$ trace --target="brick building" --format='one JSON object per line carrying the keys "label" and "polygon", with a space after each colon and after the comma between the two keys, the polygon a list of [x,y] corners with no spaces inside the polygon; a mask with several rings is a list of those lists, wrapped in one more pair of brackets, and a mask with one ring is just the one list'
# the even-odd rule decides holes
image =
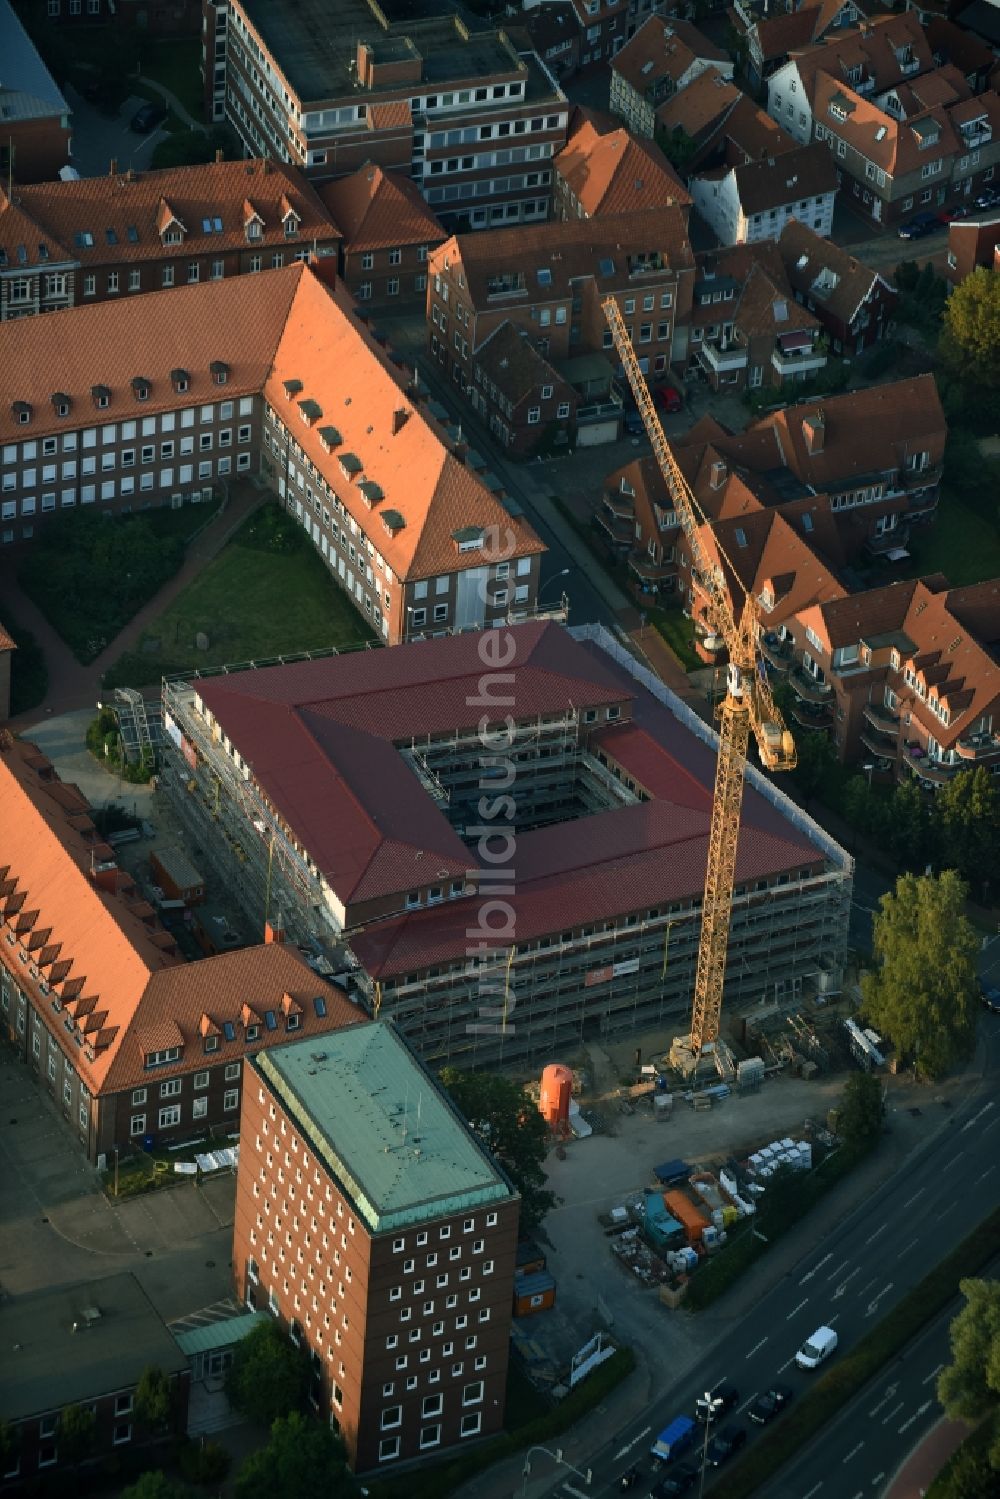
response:
{"label": "brick building", "polygon": [[266,161],[225,162],[147,172],[120,171],[113,161],[108,176],[0,188],[0,320],[226,278],[276,268],[314,257],[336,259],[342,235],[310,184],[294,168]]}
{"label": "brick building", "polygon": [[723,245],[736,245],[777,239],[787,222],[794,217],[805,222],[819,234],[827,237],[831,231],[838,181],[836,167],[820,146],[807,145],[755,160],[704,169],[688,181],[695,210],[705,219]]}
{"label": "brick building", "polygon": [[0,945],[0,1029],[20,1059],[56,1103],[91,1162],[107,1163],[114,1152],[238,1127],[244,1056],[298,1033],[317,1037],[358,1017],[343,992],[321,980],[294,948],[275,942],[184,963],[173,935],[160,924],[156,911],[93,826],[87,805],[75,786],[62,783],[35,744],[9,738],[0,755],[0,915],[5,939]]}
{"label": "brick building", "polygon": [[369,162],[351,175],[323,184],[318,192],[343,235],[338,272],[358,302],[388,303],[400,307],[425,304],[428,252],[448,237],[413,182],[403,172],[388,172]]}
{"label": "brick building", "polygon": [[826,333],[834,354],[856,355],[883,339],[897,299],[897,292],[881,273],[867,266],[850,252],[793,219],[787,223],[778,240],[778,248],[787,277],[797,301],[814,314]]}
{"label": "brick building", "polygon": [[174,1398],[168,1433],[176,1439],[186,1433],[190,1379],[186,1359],[132,1273],[120,1273],[93,1280],[6,1296],[0,1304],[0,1336],[7,1354],[0,1364],[0,1408],[12,1442],[0,1470],[0,1491],[23,1492],[45,1482],[79,1483],[79,1456],[60,1454],[59,1419],[69,1406],[93,1410],[95,1419],[93,1455],[108,1458],[162,1438],[164,1433],[144,1427],[134,1410],[136,1386],[146,1368],[156,1367],[168,1377]]}
{"label": "brick building", "polygon": [[968,219],[952,221],[949,227],[946,277],[953,285],[957,285],[979,267],[995,272],[1000,270],[1000,207],[974,214]]}
{"label": "brick building", "polygon": [[623,128],[602,131],[594,117],[584,110],[576,111],[567,145],[554,160],[555,195],[554,214],[560,219],[591,218],[610,213],[640,213],[668,206],[689,206],[690,194],[660,150]]}
{"label": "brick building", "polygon": [[431,1075],[423,1069],[392,1027],[370,1022],[315,1045],[293,1045],[255,1059],[243,1111],[232,1259],[238,1294],[251,1306],[267,1308],[311,1355],[314,1400],[338,1425],[356,1472],[371,1472],[441,1453],[502,1431],[520,1201],[509,1181],[480,1145]]}
{"label": "brick building", "polygon": [[524,520],[511,516],[472,466],[464,443],[444,429],[356,315],[346,292],[331,290],[307,266],[295,265],[265,276],[246,276],[158,295],[75,309],[58,318],[22,318],[5,331],[6,374],[12,403],[0,415],[0,543],[29,540],[37,523],[58,509],[93,503],[110,512],[210,496],[234,474],[261,475],[308,533],[332,574],[379,637],[391,644],[418,629],[476,625],[506,614],[508,599],[494,606],[489,555],[495,539],[517,579],[517,603],[530,610],[535,601],[542,544]]}
{"label": "brick building", "polygon": [[394,6],[379,7],[373,0],[308,0],[291,8],[279,0],[205,0],[205,73],[209,118],[229,121],[251,153],[293,162],[317,180],[347,175],[369,162],[412,176],[435,213],[452,229],[546,219],[551,201],[551,159],[565,141],[569,107],[564,94],[534,53],[519,54],[505,32],[484,24],[472,32],[457,15],[431,15],[421,19],[392,20]]}
{"label": "brick building", "polygon": [[[298,861],[277,892],[290,934],[319,945],[365,1006],[394,1021],[426,1061],[471,1066],[550,1057],[588,1037],[625,1035],[644,1025],[681,1025],[690,1008],[717,748],[711,731],[599,628],[587,627],[579,639],[553,622],[530,621],[492,632],[462,635],[384,651],[167,684],[164,711],[190,745],[190,756],[168,750],[165,787],[200,847],[225,879],[233,869],[233,842],[249,852],[236,877],[252,925],[258,923],[268,887],[269,847],[276,848],[272,869]],[[752,773],[744,802],[726,1000],[738,1008],[787,983],[799,985],[840,964],[851,861],[770,782]],[[508,782],[505,767],[481,756],[484,731],[493,739],[489,701],[502,686],[505,753],[516,758],[516,792],[493,803],[482,791]],[[502,661],[502,683],[483,668]]]}
{"label": "brick building", "polygon": [[551,444],[561,431],[569,442],[576,433],[577,392],[550,362],[539,353],[523,330],[509,321],[496,326],[476,352],[469,397],[473,406],[488,424],[491,432],[515,458],[531,457],[541,444]]}
{"label": "brick building", "polygon": [[630,129],[642,136],[653,137],[656,111],[659,105],[681,92],[706,69],[712,69],[727,81],[732,79],[734,67],[731,57],[707,38],[689,22],[673,17],[652,16],[641,25],[626,46],[615,56],[611,69],[610,110],[623,119]]}
{"label": "brick building", "polygon": [[0,0],[0,55],[3,59],[4,80],[0,85],[0,110],[2,114],[2,137],[0,141],[0,180],[7,185],[13,175],[20,182],[30,183],[55,178],[71,157],[71,114],[69,106],[41,58],[9,0]]}

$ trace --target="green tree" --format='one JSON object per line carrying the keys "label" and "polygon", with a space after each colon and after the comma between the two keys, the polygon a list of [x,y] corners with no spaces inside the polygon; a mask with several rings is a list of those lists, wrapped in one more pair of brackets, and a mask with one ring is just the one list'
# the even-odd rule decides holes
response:
{"label": "green tree", "polygon": [[268,1425],[303,1406],[308,1392],[309,1376],[307,1357],[292,1344],[276,1322],[268,1320],[257,1324],[236,1347],[233,1362],[227,1378],[227,1394],[232,1404],[250,1419],[262,1425]]}
{"label": "green tree", "polygon": [[269,1444],[250,1456],[240,1470],[235,1487],[236,1499],[274,1499],[274,1495],[294,1495],[296,1499],[344,1499],[359,1492],[346,1465],[346,1455],[342,1440],[325,1424],[294,1412],[273,1422]]}
{"label": "green tree", "polygon": [[[938,1396],[949,1417],[976,1422],[1000,1409],[1000,1283],[991,1280],[965,1279],[959,1285],[967,1304],[953,1320],[950,1329],[952,1362],[941,1371],[937,1384]],[[994,1441],[989,1460],[994,1468],[1000,1468],[1000,1436]]]}
{"label": "green tree", "polygon": [[903,260],[898,263],[893,274],[893,279],[898,290],[902,293],[912,292],[916,287],[920,273],[918,263],[914,260]]}
{"label": "green tree", "polygon": [[980,942],[964,912],[966,886],[955,872],[947,871],[938,876],[905,874],[898,878],[895,891],[883,896],[873,922],[873,949],[877,967],[862,978],[865,1011],[872,1024],[891,1039],[901,1055],[911,1060],[918,1075],[930,1078],[941,1076],[970,1052],[975,1034],[977,988],[975,958]]}
{"label": "green tree", "polygon": [[657,130],[656,141],[664,155],[681,177],[685,177],[697,150],[697,144],[682,128],[678,127],[670,131],[663,129]]}
{"label": "green tree", "polygon": [[172,1480],[161,1470],[154,1470],[142,1474],[137,1481],[122,1492],[122,1499],[185,1499],[191,1491]]}
{"label": "green tree", "polygon": [[96,1436],[96,1416],[91,1408],[73,1404],[62,1409],[57,1425],[59,1454],[61,1459],[73,1465],[80,1463],[90,1456],[94,1449]]}
{"label": "green tree", "polygon": [[864,1071],[850,1074],[844,1088],[840,1106],[838,1131],[846,1148],[861,1154],[871,1149],[877,1142],[882,1132],[885,1109],[882,1083],[879,1077]]}
{"label": "green tree", "polygon": [[836,750],[829,735],[824,732],[809,730],[798,731],[793,724],[796,739],[797,763],[793,776],[796,784],[807,804],[825,789],[829,790],[838,777],[839,765]]}
{"label": "green tree", "polygon": [[904,866],[918,867],[925,863],[931,848],[930,816],[927,796],[912,777],[898,784],[894,788],[886,821],[886,835],[891,851]]}
{"label": "green tree", "polygon": [[535,1228],[555,1202],[555,1194],[545,1189],[544,1162],[550,1143],[548,1126],[536,1107],[515,1082],[486,1072],[466,1073],[446,1067],[441,1074],[441,1081],[472,1129],[507,1172],[521,1196],[521,1226],[526,1232]]}
{"label": "green tree", "polygon": [[955,288],[945,306],[940,351],[946,363],[959,370],[972,381],[992,385],[1000,384],[1000,276],[991,269],[978,267]]}
{"label": "green tree", "polygon": [[1000,872],[1000,794],[994,778],[983,765],[961,771],[935,795],[933,807],[934,820],[941,863],[958,870],[978,896],[984,882],[993,882]]}
{"label": "green tree", "polygon": [[163,1430],[170,1425],[174,1410],[175,1393],[173,1382],[158,1366],[148,1366],[143,1370],[137,1385],[134,1400],[134,1411],[139,1420],[154,1430]]}

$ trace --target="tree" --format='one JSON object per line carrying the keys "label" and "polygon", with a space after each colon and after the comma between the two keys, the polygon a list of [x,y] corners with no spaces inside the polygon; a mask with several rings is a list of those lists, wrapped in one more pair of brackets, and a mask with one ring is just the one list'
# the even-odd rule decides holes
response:
{"label": "tree", "polygon": [[466,1073],[447,1067],[441,1074],[441,1081],[472,1129],[507,1172],[521,1196],[521,1226],[526,1232],[535,1228],[555,1202],[554,1194],[545,1189],[544,1161],[550,1144],[548,1126],[538,1110],[517,1084],[506,1078],[484,1072]]}
{"label": "tree", "polygon": [[882,1081],[877,1076],[864,1072],[857,1072],[850,1075],[845,1085],[840,1106],[838,1131],[846,1148],[861,1154],[871,1149],[881,1135],[885,1111]]}
{"label": "tree", "polygon": [[[975,1422],[1000,1409],[1000,1282],[966,1278],[959,1285],[967,1304],[952,1321],[950,1331],[952,1362],[942,1370],[937,1383],[938,1396],[949,1417]],[[1000,1469],[1000,1437],[994,1443],[990,1455],[992,1466]]]}
{"label": "tree", "polygon": [[925,862],[931,846],[930,816],[927,796],[913,778],[895,785],[886,822],[886,836],[891,850],[903,866],[918,867]]}
{"label": "tree", "polygon": [[962,770],[939,790],[934,800],[934,820],[941,863],[956,868],[978,894],[984,882],[995,880],[1000,872],[1000,793],[993,777],[984,766]]}
{"label": "tree", "polygon": [[143,1371],[137,1384],[134,1400],[134,1409],[138,1419],[154,1430],[162,1430],[170,1425],[174,1410],[175,1392],[170,1378],[157,1366],[147,1366]]}
{"label": "tree", "polygon": [[142,1474],[138,1480],[123,1491],[122,1499],[184,1499],[190,1491],[174,1482],[161,1470],[154,1470]]}
{"label": "tree", "polygon": [[268,1320],[257,1324],[237,1346],[227,1380],[227,1394],[232,1404],[251,1420],[265,1426],[299,1409],[305,1402],[309,1385],[308,1363],[305,1355],[290,1342],[276,1322]]}
{"label": "tree", "polygon": [[346,1465],[346,1455],[342,1440],[325,1424],[294,1412],[273,1422],[269,1444],[250,1456],[241,1469],[235,1485],[236,1499],[271,1499],[280,1494],[294,1495],[296,1499],[339,1499],[359,1492]]}
{"label": "tree", "polygon": [[73,1465],[80,1463],[91,1454],[94,1448],[96,1435],[96,1416],[91,1408],[78,1405],[69,1405],[62,1410],[57,1424],[59,1454],[61,1459]]}
{"label": "tree", "polygon": [[954,289],[945,307],[940,353],[946,361],[972,381],[995,385],[1000,383],[1000,278],[994,270],[978,267]]}
{"label": "tree", "polygon": [[970,1052],[975,1032],[977,989],[975,958],[980,943],[963,910],[967,887],[953,870],[939,876],[904,874],[897,880],[896,889],[882,897],[873,922],[873,949],[878,967],[862,977],[865,1011],[872,1024],[890,1038],[901,1054],[912,1060],[916,1073],[932,1079],[943,1074]]}
{"label": "tree", "polygon": [[797,766],[793,774],[795,782],[807,804],[836,778],[839,766],[836,750],[828,734],[820,731],[807,730],[796,733]]}

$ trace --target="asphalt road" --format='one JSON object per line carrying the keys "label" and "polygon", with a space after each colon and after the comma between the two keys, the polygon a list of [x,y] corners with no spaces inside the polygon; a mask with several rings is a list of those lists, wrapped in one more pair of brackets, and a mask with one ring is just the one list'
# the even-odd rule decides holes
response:
{"label": "asphalt road", "polygon": [[[643,1482],[632,1494],[647,1494],[656,1475],[648,1452],[657,1433],[676,1415],[691,1412],[697,1394],[727,1379],[741,1391],[738,1409],[724,1424],[747,1424],[752,1444],[757,1431],[742,1416],[752,1399],[774,1382],[786,1383],[798,1395],[807,1390],[814,1377],[794,1366],[795,1351],[819,1325],[833,1325],[839,1336],[838,1355],[857,1342],[1000,1202],[1000,1105],[994,1101],[995,1077],[1000,1068],[1000,1019],[987,1016],[982,1022],[983,1076],[937,1135],[884,1186],[878,1198],[849,1214],[834,1233],[805,1253],[797,1265],[737,1324],[682,1384],[669,1389],[590,1458],[592,1481],[588,1494],[617,1492],[619,1476],[634,1462],[643,1465]],[[824,1467],[817,1456],[826,1437],[807,1449],[820,1499],[853,1499],[853,1476]],[[881,1442],[873,1441],[867,1456],[860,1435],[841,1456],[857,1446],[857,1472],[875,1475],[883,1466]],[[804,1489],[783,1476],[768,1487],[768,1499],[804,1499]],[[911,1435],[910,1447],[930,1409],[918,1413],[926,1394],[911,1407],[918,1419],[903,1432],[892,1427],[893,1440]],[[567,1497],[583,1492],[578,1479],[554,1483],[547,1492]],[[899,1380],[896,1374],[872,1387],[871,1408],[891,1381]],[[867,1493],[878,1499],[869,1475]],[[907,1378],[907,1401],[915,1394]],[[897,1461],[906,1454],[899,1443]]]}

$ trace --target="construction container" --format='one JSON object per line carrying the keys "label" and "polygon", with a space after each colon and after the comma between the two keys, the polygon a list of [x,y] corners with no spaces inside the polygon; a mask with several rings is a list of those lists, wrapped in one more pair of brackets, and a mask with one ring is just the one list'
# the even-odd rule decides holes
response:
{"label": "construction container", "polygon": [[211,956],[239,948],[242,944],[239,935],[234,931],[225,914],[203,906],[196,910],[193,916],[192,930],[196,940],[206,956]]}
{"label": "construction container", "polygon": [[554,1306],[556,1295],[556,1282],[554,1276],[547,1269],[527,1274],[519,1274],[515,1276],[514,1289],[514,1315],[520,1317],[536,1314]]}
{"label": "construction container", "polygon": [[539,1246],[531,1240],[520,1240],[516,1246],[515,1275],[533,1274],[546,1268],[546,1256]]}
{"label": "construction container", "polygon": [[550,1064],[543,1070],[539,1103],[539,1109],[551,1129],[556,1130],[567,1125],[569,1117],[572,1097],[573,1075],[571,1069],[561,1064]]}
{"label": "construction container", "polygon": [[200,903],[205,897],[205,883],[204,879],[182,850],[172,845],[151,851],[149,860],[152,877],[169,901],[182,901],[187,907]]}
{"label": "construction container", "polygon": [[708,1223],[708,1219],[683,1192],[676,1190],[668,1190],[663,1195],[664,1206],[683,1226],[688,1245],[692,1245],[699,1242]]}
{"label": "construction container", "polygon": [[654,1094],[653,1099],[653,1117],[655,1122],[664,1122],[672,1116],[673,1094]]}
{"label": "construction container", "polygon": [[644,1220],[646,1232],[651,1241],[659,1248],[672,1245],[685,1237],[685,1231],[682,1224],[668,1212],[661,1193],[650,1191],[645,1194],[644,1203]]}

